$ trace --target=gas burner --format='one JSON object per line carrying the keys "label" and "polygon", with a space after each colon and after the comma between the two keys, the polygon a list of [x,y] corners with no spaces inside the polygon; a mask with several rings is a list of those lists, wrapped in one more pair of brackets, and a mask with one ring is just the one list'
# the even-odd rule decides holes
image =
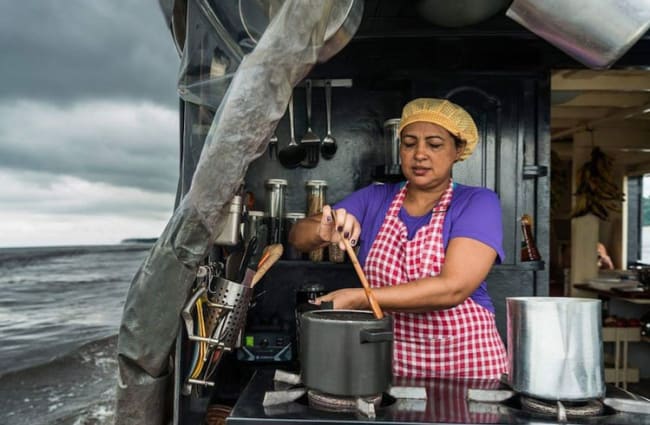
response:
{"label": "gas burner", "polygon": [[521,395],[520,402],[523,410],[533,413],[557,417],[564,416],[574,418],[596,416],[600,415],[604,409],[602,402],[598,400],[589,400],[580,402],[560,401],[556,401],[544,400]]}
{"label": "gas burner", "polygon": [[347,397],[328,394],[311,389],[307,393],[309,405],[314,408],[325,411],[340,412],[354,412],[359,411],[367,415],[366,412],[373,411],[381,405],[382,399],[382,393],[364,397]]}

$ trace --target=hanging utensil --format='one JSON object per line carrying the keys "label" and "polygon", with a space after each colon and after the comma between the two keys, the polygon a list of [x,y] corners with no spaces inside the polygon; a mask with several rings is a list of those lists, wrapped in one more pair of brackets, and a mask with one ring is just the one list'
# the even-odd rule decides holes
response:
{"label": "hanging utensil", "polygon": [[323,140],[321,144],[321,154],[323,158],[328,160],[333,157],[337,150],[337,146],[335,138],[334,138],[331,133],[331,81],[326,79],[325,86],[326,110],[327,133]]}
{"label": "hanging utensil", "polygon": [[[346,238],[337,230],[340,238],[344,244],[349,257],[361,282],[374,316],[377,319],[382,319],[384,316],[383,312],[370,287],[369,283],[354,251],[347,238]],[[332,209],[331,214],[334,225],[336,222],[336,215]]]}
{"label": "hanging utensil", "polygon": [[270,138],[268,147],[269,157],[270,159],[274,159],[278,156],[277,155],[278,137],[274,133],[273,136]]}
{"label": "hanging utensil", "polygon": [[289,101],[289,106],[288,104],[289,112],[290,136],[290,141],[288,146],[279,151],[278,158],[281,164],[286,168],[295,168],[302,162],[306,154],[305,147],[297,143],[295,139],[294,126],[293,96]]}
{"label": "hanging utensil", "polygon": [[257,236],[253,235],[247,244],[244,250],[241,261],[239,265],[237,277],[237,282],[243,282],[251,257],[252,257],[257,249]]}
{"label": "hanging utensil", "polygon": [[314,133],[311,127],[312,94],[312,80],[305,80],[306,94],[307,129],[300,142],[301,145],[304,146],[306,153],[305,159],[301,165],[306,168],[313,168],[318,164],[319,158],[319,150],[321,141],[319,136]]}

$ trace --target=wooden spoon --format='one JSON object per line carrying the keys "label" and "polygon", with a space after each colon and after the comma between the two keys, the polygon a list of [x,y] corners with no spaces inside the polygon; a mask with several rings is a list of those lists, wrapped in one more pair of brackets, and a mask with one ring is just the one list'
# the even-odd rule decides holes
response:
{"label": "wooden spoon", "polygon": [[258,264],[257,271],[253,277],[251,283],[251,287],[254,287],[262,278],[265,274],[271,267],[274,264],[279,260],[283,253],[283,244],[274,244],[266,247]]}
{"label": "wooden spoon", "polygon": [[[337,230],[340,238],[344,244],[348,255],[362,284],[367,298],[373,313],[376,319],[381,319],[385,316],[371,289],[368,281],[361,267],[355,252],[353,248],[350,244],[347,238],[346,238]],[[336,226],[336,217],[333,209],[331,213],[334,225]]]}

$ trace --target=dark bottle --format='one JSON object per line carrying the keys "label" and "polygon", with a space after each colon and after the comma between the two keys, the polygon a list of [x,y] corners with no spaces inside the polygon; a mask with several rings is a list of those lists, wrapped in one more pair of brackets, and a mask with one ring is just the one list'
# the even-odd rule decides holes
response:
{"label": "dark bottle", "polygon": [[523,239],[522,238],[521,257],[521,262],[534,261],[540,261],[541,257],[535,243],[532,230],[532,218],[528,214],[524,214],[521,218],[521,224]]}

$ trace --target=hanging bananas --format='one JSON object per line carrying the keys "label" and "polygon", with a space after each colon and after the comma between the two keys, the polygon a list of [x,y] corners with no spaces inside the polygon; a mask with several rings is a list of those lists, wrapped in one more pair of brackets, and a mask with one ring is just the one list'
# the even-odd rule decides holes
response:
{"label": "hanging bananas", "polygon": [[614,162],[613,158],[605,154],[599,147],[594,147],[591,153],[591,160],[587,162],[579,169],[577,178],[578,184],[577,190],[574,194],[576,198],[575,206],[571,217],[578,217],[591,213],[603,220],[608,220],[609,212],[620,212],[621,208],[620,203],[624,201],[624,195],[617,185],[613,183],[612,168]]}

